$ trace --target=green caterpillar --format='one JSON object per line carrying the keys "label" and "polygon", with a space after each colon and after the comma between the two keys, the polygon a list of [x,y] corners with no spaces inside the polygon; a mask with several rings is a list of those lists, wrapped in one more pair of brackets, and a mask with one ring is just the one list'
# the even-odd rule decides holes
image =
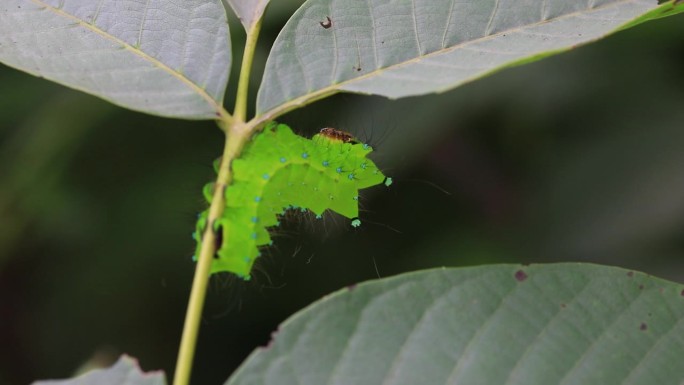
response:
{"label": "green caterpillar", "polygon": [[[329,209],[351,219],[352,226],[357,227],[361,223],[358,217],[358,190],[384,183],[387,187],[392,183],[367,156],[373,150],[369,145],[360,143],[347,133],[329,128],[322,129],[320,133],[309,139],[294,134],[288,126],[271,122],[245,148],[241,156],[232,162],[233,182],[225,191],[226,207],[223,214],[213,225],[217,235],[217,251],[211,267],[211,272],[231,272],[248,281],[254,261],[260,256],[260,247],[273,244],[267,229],[279,225],[279,216],[289,209],[313,212],[319,218],[325,210]],[[207,227],[208,209],[200,214],[193,237],[199,242],[195,254],[199,256],[201,235]],[[214,186],[210,184],[205,187],[205,196],[210,202]]]}

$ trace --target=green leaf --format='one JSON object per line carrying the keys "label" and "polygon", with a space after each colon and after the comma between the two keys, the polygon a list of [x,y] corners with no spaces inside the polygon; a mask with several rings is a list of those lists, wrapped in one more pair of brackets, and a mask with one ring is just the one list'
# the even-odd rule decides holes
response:
{"label": "green leaf", "polygon": [[285,322],[267,347],[257,349],[228,381],[228,385],[249,384],[317,384],[408,384],[518,384],[522,385],[571,384],[660,384],[681,384],[684,379],[684,366],[680,363],[684,352],[684,294],[682,285],[617,268],[585,264],[566,263],[528,266],[505,265],[423,271],[375,281],[340,291],[314,304]]}
{"label": "green leaf", "polygon": [[567,50],[610,34],[624,27],[684,11],[684,4],[674,5],[670,3],[659,6],[657,0],[546,0],[530,1],[496,0],[399,0],[390,2],[378,0],[308,0],[289,20],[273,46],[258,95],[257,110],[261,120],[269,120],[300,106],[341,91],[379,95],[396,98],[446,91],[509,66],[525,63]]}
{"label": "green leaf", "polygon": [[253,24],[259,20],[262,16],[266,7],[270,0],[226,0],[244,26],[245,30],[249,31]]}
{"label": "green leaf", "polygon": [[137,361],[127,356],[123,356],[111,368],[94,370],[73,379],[61,380],[47,380],[34,382],[33,385],[131,385],[162,385],[166,384],[165,375],[161,372],[143,373],[138,366]]}
{"label": "green leaf", "polygon": [[152,0],[119,1],[115,0],[3,0],[0,6],[0,61],[10,66],[100,97],[127,108],[163,116],[193,119],[211,119],[225,113],[222,103],[231,62],[231,52],[225,10],[220,0],[186,0],[182,1]]}

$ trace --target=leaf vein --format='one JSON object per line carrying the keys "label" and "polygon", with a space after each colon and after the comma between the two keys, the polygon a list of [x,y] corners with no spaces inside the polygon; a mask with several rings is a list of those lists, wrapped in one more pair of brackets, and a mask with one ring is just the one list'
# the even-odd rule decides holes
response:
{"label": "leaf vein", "polygon": [[450,27],[452,18],[453,11],[455,4],[455,0],[451,0],[450,7],[445,27],[444,33],[442,39],[441,47],[443,50],[446,46],[446,41]]}
{"label": "leaf vein", "polygon": [[495,0],[495,4],[494,5],[487,24],[484,35],[487,36],[491,35],[491,34],[493,27],[493,22],[498,11],[499,5],[500,0]]}
{"label": "leaf vein", "polygon": [[633,379],[639,371],[650,356],[653,354],[657,347],[664,343],[669,341],[669,339],[665,339],[674,331],[677,330],[679,325],[680,325],[684,322],[684,318],[680,318],[670,326],[666,332],[662,334],[642,357],[640,361],[628,372],[626,378],[621,382],[623,385],[635,383]]}
{"label": "leaf vein", "polygon": [[571,368],[570,367],[558,383],[560,385],[566,384],[571,379],[571,375],[586,359],[589,353],[591,353],[598,346],[600,341],[612,330],[612,326],[616,324],[625,314],[630,308],[632,304],[642,297],[643,291],[641,291],[638,295],[630,300],[628,305],[623,308],[619,313],[617,313],[610,323],[603,329],[599,335],[595,337],[591,343],[585,350],[583,354],[576,360]]}
{"label": "leaf vein", "polygon": [[372,6],[371,0],[366,0],[368,7],[372,30],[371,29],[372,37],[372,42],[374,58],[374,69],[379,68],[378,55],[377,46],[376,25],[375,21],[374,10]]}
{"label": "leaf vein", "polygon": [[29,0],[42,7],[47,11],[51,11],[57,15],[74,21],[83,27],[107,40],[111,41],[116,44],[149,62],[163,71],[166,72],[187,86],[208,103],[220,117],[228,117],[229,115],[222,105],[203,89],[188,78],[159,60],[117,37],[109,33],[94,25],[90,24],[83,20],[59,8],[51,6],[43,0]]}
{"label": "leaf vein", "polygon": [[420,39],[417,22],[416,7],[416,5],[415,0],[411,0],[411,5],[412,9],[411,11],[413,24],[415,35],[418,53],[419,57],[423,55],[423,51],[421,45]]}
{"label": "leaf vein", "polygon": [[93,15],[90,24],[94,26],[99,16],[105,0],[99,0],[99,2],[95,12]]}
{"label": "leaf vein", "polygon": [[501,312],[503,307],[502,306],[517,288],[516,286],[510,288],[500,299],[495,309],[487,318],[484,322],[471,336],[461,353],[456,359],[455,365],[445,383],[450,384],[459,383],[455,381],[462,366],[465,361],[464,359],[474,347],[475,343],[484,331],[493,321],[496,317],[497,313]]}
{"label": "leaf vein", "polygon": [[[338,46],[336,33],[337,27],[336,29],[334,25],[331,29],[332,29],[333,46],[333,54],[334,52],[333,61],[333,65],[331,69],[331,73],[330,82],[335,85],[336,81],[336,76],[338,61],[339,60],[338,53]],[[333,14],[335,7],[334,5],[336,0],[332,0],[329,7],[329,11],[328,12],[332,15],[329,17],[334,18]]]}
{"label": "leaf vein", "polygon": [[145,4],[143,16],[141,20],[141,24],[140,24],[137,42],[135,46],[136,48],[140,48],[141,46],[143,33],[145,25],[147,19],[147,15],[149,10],[149,6],[150,0],[146,0],[146,4]]}
{"label": "leaf vein", "polygon": [[[516,372],[521,368],[521,363],[523,363],[525,359],[531,352],[535,346],[536,342],[540,340],[543,335],[547,332],[551,324],[558,319],[563,312],[562,308],[559,306],[556,311],[552,318],[549,319],[541,330],[538,332],[533,341],[530,342],[524,352],[519,357],[512,369],[510,371],[508,377],[504,383],[507,384],[514,380]],[[574,295],[572,299],[566,306],[569,306],[575,303],[580,296],[591,287],[587,282],[584,286],[580,291]]]}

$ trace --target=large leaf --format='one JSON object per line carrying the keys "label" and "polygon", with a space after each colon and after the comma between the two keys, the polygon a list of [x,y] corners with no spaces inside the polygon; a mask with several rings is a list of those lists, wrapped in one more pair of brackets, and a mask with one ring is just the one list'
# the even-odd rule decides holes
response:
{"label": "large leaf", "polygon": [[72,379],[62,380],[47,380],[34,382],[33,385],[162,385],[166,384],[165,375],[161,372],[143,373],[134,359],[123,355],[116,364],[109,368],[105,369],[97,369]]}
{"label": "large leaf", "polygon": [[164,116],[198,119],[215,118],[223,112],[222,102],[231,60],[231,52],[225,10],[220,0],[132,0],[128,1],[108,0],[3,0],[0,6],[0,61],[10,66],[104,98],[116,104],[136,110]]}
{"label": "large leaf", "polygon": [[255,23],[263,16],[264,11],[270,0],[226,0],[234,11],[246,30],[249,30],[252,26]]}
{"label": "large leaf", "polygon": [[291,18],[276,40],[269,57],[258,97],[257,110],[261,120],[268,120],[308,102],[341,91],[380,95],[395,98],[445,91],[508,66],[538,59],[605,36],[622,28],[667,15],[684,11],[684,4],[675,5],[669,3],[659,7],[657,0],[444,0],[308,0]]}
{"label": "large leaf", "polygon": [[681,384],[684,380],[684,365],[680,364],[684,351],[684,293],[682,285],[617,268],[583,264],[522,266],[506,265],[424,271],[376,281],[343,290],[318,302],[284,323],[268,347],[257,349],[227,383],[231,385],[246,384],[312,384],[408,384],[518,384],[522,385],[573,384],[591,385],[632,384]]}

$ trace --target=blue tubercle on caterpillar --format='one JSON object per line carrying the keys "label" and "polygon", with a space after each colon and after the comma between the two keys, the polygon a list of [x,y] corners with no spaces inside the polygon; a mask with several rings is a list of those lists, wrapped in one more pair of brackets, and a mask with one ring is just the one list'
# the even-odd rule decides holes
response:
{"label": "blue tubercle on caterpillar", "polygon": [[[308,139],[294,134],[288,126],[271,122],[246,145],[240,157],[232,162],[233,182],[225,190],[226,203],[224,212],[212,226],[217,233],[217,251],[211,267],[212,272],[231,272],[244,279],[249,279],[253,263],[261,254],[259,248],[273,244],[267,229],[279,225],[279,216],[289,209],[313,212],[318,219],[327,209],[351,219],[352,227],[359,227],[361,222],[358,218],[358,190],[381,184],[391,186],[392,179],[386,177],[367,156],[373,147],[360,143],[348,133],[330,128],[325,128],[312,138]],[[208,210],[200,213],[193,238],[200,240],[207,226]],[[204,187],[204,195],[209,202],[212,196],[213,183]],[[198,240],[197,254],[201,246]]]}

